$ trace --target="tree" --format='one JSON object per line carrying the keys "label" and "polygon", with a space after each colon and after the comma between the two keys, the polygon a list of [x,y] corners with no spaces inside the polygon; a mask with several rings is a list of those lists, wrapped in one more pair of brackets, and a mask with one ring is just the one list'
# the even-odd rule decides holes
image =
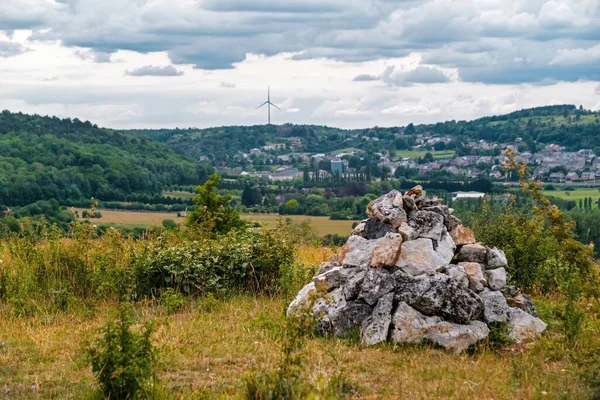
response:
{"label": "tree", "polygon": [[241,196],[241,202],[244,206],[249,207],[250,207],[254,204],[252,198],[251,189],[249,184],[245,185]]}
{"label": "tree", "polygon": [[187,224],[192,227],[202,225],[202,229],[207,229],[212,232],[223,234],[235,229],[246,227],[246,222],[241,219],[238,211],[234,210],[230,205],[231,196],[225,196],[218,194],[217,189],[220,179],[219,174],[213,173],[204,185],[196,187],[197,194],[193,200],[199,207],[188,215]]}

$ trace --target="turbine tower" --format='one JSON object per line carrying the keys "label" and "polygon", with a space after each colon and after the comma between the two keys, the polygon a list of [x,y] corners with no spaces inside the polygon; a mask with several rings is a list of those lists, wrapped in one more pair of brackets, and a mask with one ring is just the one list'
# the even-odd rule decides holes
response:
{"label": "turbine tower", "polygon": [[256,108],[258,109],[265,105],[267,105],[268,109],[268,125],[272,124],[271,123],[271,119],[270,118],[271,114],[270,111],[270,107],[272,106],[280,110],[282,110],[280,108],[273,104],[270,100],[270,85],[268,88],[268,94],[267,101],[266,101]]}

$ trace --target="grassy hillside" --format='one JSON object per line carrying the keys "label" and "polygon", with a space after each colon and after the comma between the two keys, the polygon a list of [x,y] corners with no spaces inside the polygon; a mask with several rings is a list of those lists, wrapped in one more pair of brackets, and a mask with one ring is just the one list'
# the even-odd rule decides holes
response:
{"label": "grassy hillside", "polygon": [[87,121],[63,119],[3,111],[0,115],[0,205],[11,206],[23,206],[41,200],[55,199],[63,204],[92,197],[104,200],[122,200],[134,193],[160,195],[165,185],[180,184],[196,184],[206,180],[208,168],[182,156],[167,146],[130,133],[100,128]]}

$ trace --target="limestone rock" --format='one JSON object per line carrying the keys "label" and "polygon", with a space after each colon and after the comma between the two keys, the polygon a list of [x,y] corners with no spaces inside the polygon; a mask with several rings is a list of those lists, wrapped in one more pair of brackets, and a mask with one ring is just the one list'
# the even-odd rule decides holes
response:
{"label": "limestone rock", "polygon": [[473,232],[470,228],[465,227],[462,225],[457,225],[453,231],[451,231],[451,235],[456,245],[460,245],[475,244],[476,242],[475,236]]}
{"label": "limestone rock", "polygon": [[507,300],[510,306],[513,307],[519,308],[531,315],[539,319],[539,316],[535,307],[535,306],[530,298],[522,294],[520,294],[512,298],[510,298]]}
{"label": "limestone rock", "polygon": [[400,255],[396,264],[397,267],[402,270],[413,275],[417,275],[430,272],[434,272],[446,265],[446,261],[434,250],[432,239],[420,238],[414,240],[403,242],[402,245]]}
{"label": "limestone rock", "polygon": [[389,293],[379,299],[370,316],[362,322],[362,342],[368,345],[373,345],[387,340],[389,328],[391,322],[394,297],[394,293]]}
{"label": "limestone rock", "polygon": [[358,268],[343,268],[341,272],[341,283],[342,291],[346,300],[350,301],[355,300],[360,292],[363,280],[368,268],[366,267]]}
{"label": "limestone rock", "polygon": [[317,276],[323,274],[328,271],[340,265],[337,265],[331,262],[324,262],[322,263],[321,263],[318,269]]}
{"label": "limestone rock", "polygon": [[445,221],[445,225],[448,231],[452,233],[461,223],[460,219],[459,219],[453,215],[449,215],[451,216]]}
{"label": "limestone rock", "polygon": [[360,236],[365,237],[365,228],[366,224],[365,222],[361,222],[351,231],[351,235],[356,235]]}
{"label": "limestone rock", "polygon": [[403,240],[403,241],[407,241],[416,239],[417,237],[417,232],[408,224],[409,223],[403,222],[397,230],[400,235],[402,236]]}
{"label": "limestone rock", "polygon": [[501,290],[505,288],[507,279],[506,269],[502,267],[486,271],[485,274],[490,289],[495,290]]}
{"label": "limestone rock", "polygon": [[359,236],[350,236],[340,253],[340,260],[343,266],[348,267],[368,267],[373,251],[378,245],[378,241],[374,240],[368,240]]}
{"label": "limestone rock", "polygon": [[469,285],[470,289],[479,292],[483,291],[487,284],[483,271],[484,271],[483,267],[481,264],[474,262],[460,262],[458,265],[462,267],[467,275],[469,280]]}
{"label": "limestone rock", "polygon": [[345,337],[353,330],[361,327],[364,320],[370,316],[372,312],[372,308],[363,302],[359,301],[344,302],[346,303],[344,305],[331,311],[328,315],[331,325],[331,333],[337,337]]}
{"label": "limestone rock", "polygon": [[438,254],[444,260],[445,264],[449,264],[453,258],[456,249],[456,245],[451,237],[448,233],[445,227],[443,227],[442,235],[436,246],[434,241],[434,246],[435,250]]}
{"label": "limestone rock", "polygon": [[392,233],[388,233],[385,237],[381,238],[377,247],[373,250],[370,261],[370,266],[374,268],[389,267],[394,266],[397,261],[400,254],[402,242],[402,238],[400,234]]}
{"label": "limestone rock", "polygon": [[463,267],[455,264],[451,264],[445,267],[446,274],[455,279],[464,287],[467,288],[469,287],[469,280],[467,275]]}
{"label": "limestone rock", "polygon": [[385,236],[388,233],[393,231],[392,225],[383,223],[376,218],[372,217],[367,220],[365,224],[365,228],[363,232],[363,237],[370,240],[374,239],[378,239]]}
{"label": "limestone rock", "polygon": [[390,273],[384,269],[377,269],[369,268],[366,273],[363,279],[361,290],[358,296],[359,299],[372,306],[383,296],[394,290],[396,284]]}
{"label": "limestone rock", "polygon": [[341,283],[341,271],[342,267],[334,267],[323,273],[316,276],[313,280],[315,287],[321,289],[319,290],[328,291],[340,287]]}
{"label": "limestone rock", "polygon": [[495,248],[487,248],[487,269],[506,268],[507,266],[507,260],[504,252],[494,247]]}
{"label": "limestone rock", "polygon": [[439,241],[441,237],[444,227],[443,218],[440,214],[430,211],[418,211],[411,213],[411,217],[408,222],[411,227],[417,231],[417,236],[421,238],[427,238]]}
{"label": "limestone rock", "polygon": [[449,350],[459,353],[465,350],[470,346],[487,336],[489,330],[485,324],[479,321],[474,321],[468,325],[462,325],[450,323],[442,320],[438,317],[426,317],[405,303],[401,302],[398,306],[392,317],[391,339],[396,342],[401,343],[417,343],[427,339]]}
{"label": "limestone rock", "polygon": [[486,291],[480,295],[484,305],[484,309],[483,313],[484,319],[487,323],[504,323],[508,321],[510,311],[506,300],[502,293],[498,291]]}
{"label": "limestone rock", "polygon": [[541,319],[537,318],[518,308],[511,308],[510,308],[508,324],[510,328],[509,337],[517,343],[521,343],[521,342],[534,339],[546,329],[547,325]]}
{"label": "limestone rock", "polygon": [[392,275],[396,283],[395,295],[396,301],[406,303],[426,315],[439,315],[448,320],[459,323],[466,323],[478,318],[481,314],[483,307],[481,299],[469,289],[463,286],[453,278],[445,274],[421,275],[414,277],[402,271],[397,271]]}
{"label": "limestone rock", "polygon": [[425,191],[424,191],[422,186],[421,185],[417,185],[411,189],[406,192],[406,196],[408,197],[412,197],[413,199],[417,199],[425,196]]}
{"label": "limestone rock", "polygon": [[402,207],[402,195],[396,190],[393,191],[374,200],[367,206],[367,214],[371,217],[377,218],[380,222],[389,224],[394,228],[399,227],[401,223],[407,221],[407,217],[406,213]]}
{"label": "limestone rock", "polygon": [[299,292],[295,298],[288,307],[287,314],[289,316],[294,315],[302,311],[302,307],[308,305],[309,298],[313,293],[316,294],[316,288],[314,282],[310,282],[310,283],[304,286]]}
{"label": "limestone rock", "polygon": [[484,264],[486,263],[487,255],[487,250],[484,245],[478,244],[469,244],[467,245],[463,245],[460,249],[457,258],[459,261],[470,262],[474,262]]}

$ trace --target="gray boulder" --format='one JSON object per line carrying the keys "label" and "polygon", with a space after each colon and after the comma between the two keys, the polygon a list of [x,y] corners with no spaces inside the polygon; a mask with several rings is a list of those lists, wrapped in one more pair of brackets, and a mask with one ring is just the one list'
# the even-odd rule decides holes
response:
{"label": "gray boulder", "polygon": [[417,211],[410,214],[410,218],[408,224],[416,230],[418,238],[427,238],[439,241],[441,237],[444,227],[443,216],[437,213],[430,211]]}
{"label": "gray boulder", "polygon": [[396,283],[391,274],[386,269],[379,269],[369,268],[366,273],[362,281],[361,290],[357,298],[372,306],[375,305],[380,298],[394,290]]}
{"label": "gray boulder", "polygon": [[509,304],[510,306],[519,308],[533,316],[539,319],[539,316],[537,312],[534,304],[530,298],[522,294],[518,294],[517,296],[508,299]]}
{"label": "gray boulder", "polygon": [[502,293],[498,291],[485,291],[480,296],[483,302],[484,308],[483,315],[484,319],[488,323],[504,323],[508,321],[510,311],[506,300]]}
{"label": "gray boulder", "polygon": [[436,247],[436,242],[433,242],[435,250],[442,259],[444,260],[445,264],[449,264],[452,260],[454,256],[456,250],[456,246],[453,240],[444,226],[443,229],[440,240],[438,241]]}
{"label": "gray boulder", "polygon": [[314,282],[310,282],[310,283],[304,286],[299,292],[295,298],[288,307],[287,314],[289,316],[296,315],[302,311],[304,307],[309,304],[309,296],[316,294],[316,288]]}
{"label": "gray boulder", "polygon": [[313,280],[316,287],[322,290],[327,291],[340,287],[341,283],[341,273],[342,267],[333,267],[329,269],[325,272],[316,276]]}
{"label": "gray boulder", "polygon": [[337,337],[345,337],[352,331],[361,328],[363,321],[369,317],[372,313],[372,308],[363,302],[359,301],[350,301],[344,303],[342,306],[329,311],[328,317],[330,322],[331,330],[330,332]]}
{"label": "gray boulder", "polygon": [[468,325],[460,325],[444,321],[438,317],[427,317],[417,311],[405,303],[401,302],[398,306],[392,317],[391,339],[398,343],[418,343],[426,339],[449,350],[459,353],[486,337],[490,331],[484,323],[479,321],[474,321]]}
{"label": "gray boulder", "polygon": [[383,223],[390,224],[394,229],[400,226],[401,223],[407,221],[407,215],[403,208],[403,202],[401,193],[396,190],[394,190],[382,196],[377,199],[372,201],[367,207],[367,213],[370,217],[374,217]]}
{"label": "gray boulder", "polygon": [[414,240],[403,242],[398,260],[395,264],[397,268],[413,275],[417,275],[425,273],[435,272],[443,267],[447,264],[446,260],[439,255],[434,249],[432,239],[420,238]]}
{"label": "gray boulder", "polygon": [[394,293],[389,293],[379,299],[370,316],[362,322],[362,342],[368,345],[372,345],[386,341],[388,336],[389,327],[391,322],[394,297]]}
{"label": "gray boulder", "polygon": [[418,211],[418,207],[416,206],[414,198],[411,196],[403,196],[403,206],[407,214],[414,211]]}
{"label": "gray boulder", "polygon": [[459,265],[454,264],[450,264],[445,267],[445,273],[459,282],[463,287],[468,288],[469,286],[469,280],[467,275],[463,267]]}
{"label": "gray boulder", "polygon": [[364,222],[362,222],[355,226],[351,232],[351,235],[355,235],[365,237],[365,231],[366,223]]}
{"label": "gray boulder", "polygon": [[470,262],[474,262],[484,264],[486,263],[487,255],[487,251],[486,247],[480,244],[469,244],[467,245],[463,245],[460,249],[457,258],[459,261]]}
{"label": "gray boulder", "polygon": [[459,323],[467,323],[480,317],[483,307],[482,301],[474,292],[460,284],[457,280],[445,274],[423,275],[414,277],[402,271],[397,271],[392,275],[396,283],[395,296],[396,302],[404,302],[426,315],[439,315],[448,320]]}
{"label": "gray boulder", "polygon": [[368,240],[359,236],[350,236],[340,253],[340,261],[343,266],[348,267],[366,267],[369,265],[372,253],[379,243],[377,240]]}
{"label": "gray boulder", "polygon": [[506,268],[507,266],[507,260],[504,252],[494,247],[495,248],[487,248],[487,269]]}
{"label": "gray boulder", "polygon": [[507,277],[506,271],[504,267],[494,269],[485,271],[485,275],[490,289],[495,290],[500,290],[504,289],[506,285]]}
{"label": "gray boulder", "polygon": [[355,300],[358,296],[361,290],[363,280],[368,268],[367,267],[359,268],[343,268],[341,272],[341,283],[342,291],[346,300]]}
{"label": "gray boulder", "polygon": [[511,307],[509,313],[509,318],[508,322],[510,330],[509,333],[509,337],[517,343],[521,343],[521,342],[535,339],[539,335],[544,332],[547,326],[543,321],[518,308]]}
{"label": "gray boulder", "polygon": [[367,239],[371,240],[374,239],[378,239],[385,236],[388,232],[393,232],[392,225],[381,222],[377,218],[371,217],[366,221],[362,236]]}

